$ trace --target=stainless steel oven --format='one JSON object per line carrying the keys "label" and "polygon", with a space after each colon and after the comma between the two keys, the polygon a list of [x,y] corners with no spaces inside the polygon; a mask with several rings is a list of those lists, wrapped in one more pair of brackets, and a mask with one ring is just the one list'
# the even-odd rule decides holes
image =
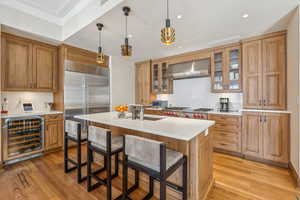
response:
{"label": "stainless steel oven", "polygon": [[3,141],[3,156],[5,164],[7,164],[30,158],[34,156],[38,155],[43,151],[44,143],[44,118],[40,116],[30,116],[28,117],[22,117],[10,118],[4,119],[4,126],[2,127],[3,133],[2,137]]}

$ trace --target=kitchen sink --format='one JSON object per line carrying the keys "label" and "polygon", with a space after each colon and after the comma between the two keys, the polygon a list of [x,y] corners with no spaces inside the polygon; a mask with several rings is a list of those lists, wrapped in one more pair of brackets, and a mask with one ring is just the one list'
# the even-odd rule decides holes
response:
{"label": "kitchen sink", "polygon": [[144,116],[144,118],[142,119],[152,121],[156,121],[164,119],[163,117],[154,117]]}

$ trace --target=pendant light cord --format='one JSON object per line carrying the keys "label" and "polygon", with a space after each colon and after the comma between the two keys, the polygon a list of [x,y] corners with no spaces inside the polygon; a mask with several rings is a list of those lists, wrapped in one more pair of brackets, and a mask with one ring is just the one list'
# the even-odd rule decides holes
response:
{"label": "pendant light cord", "polygon": [[125,38],[127,38],[127,33],[128,35],[127,30],[128,32],[127,27],[127,16],[126,14],[125,23]]}
{"label": "pendant light cord", "polygon": [[167,0],[167,19],[169,19],[169,0]]}
{"label": "pendant light cord", "polygon": [[99,47],[101,47],[101,42],[102,44],[101,39],[101,31],[99,31]]}

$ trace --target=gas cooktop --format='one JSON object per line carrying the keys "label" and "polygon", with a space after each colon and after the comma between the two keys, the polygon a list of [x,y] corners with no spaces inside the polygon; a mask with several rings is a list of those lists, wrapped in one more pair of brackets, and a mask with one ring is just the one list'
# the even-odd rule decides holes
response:
{"label": "gas cooktop", "polygon": [[169,107],[165,109],[167,110],[176,111],[181,112],[179,111],[184,112],[206,112],[214,110],[210,108],[198,108],[194,109],[190,107]]}

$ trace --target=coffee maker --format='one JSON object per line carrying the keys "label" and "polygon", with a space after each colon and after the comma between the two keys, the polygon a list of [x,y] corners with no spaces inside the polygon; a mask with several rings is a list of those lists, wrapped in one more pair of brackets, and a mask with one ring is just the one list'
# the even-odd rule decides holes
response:
{"label": "coffee maker", "polygon": [[219,99],[220,107],[220,111],[223,112],[229,112],[229,98],[221,98]]}

